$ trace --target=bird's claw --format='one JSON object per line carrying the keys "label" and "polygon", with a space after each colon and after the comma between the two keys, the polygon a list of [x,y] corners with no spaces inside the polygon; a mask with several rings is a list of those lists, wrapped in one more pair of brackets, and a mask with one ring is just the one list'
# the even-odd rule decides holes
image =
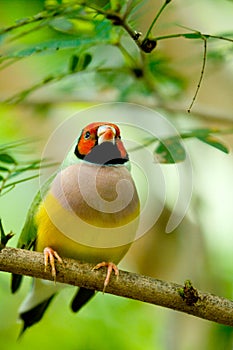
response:
{"label": "bird's claw", "polygon": [[103,293],[104,293],[106,288],[108,285],[110,281],[110,277],[113,270],[117,278],[119,276],[119,272],[118,268],[114,263],[110,262],[102,262],[100,263],[99,263],[95,266],[94,266],[93,270],[96,270],[102,267],[107,267],[107,272],[106,277],[104,282]]}
{"label": "bird's claw", "polygon": [[49,247],[46,247],[44,250],[44,270],[46,273],[48,265],[52,266],[51,267],[51,272],[52,276],[54,279],[55,282],[56,280],[56,271],[55,262],[55,258],[57,259],[59,263],[63,264],[63,261],[59,255],[56,251]]}

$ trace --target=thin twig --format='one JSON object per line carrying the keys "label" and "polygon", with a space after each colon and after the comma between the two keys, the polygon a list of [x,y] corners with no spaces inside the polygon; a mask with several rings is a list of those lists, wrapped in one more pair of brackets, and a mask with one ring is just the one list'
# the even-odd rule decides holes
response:
{"label": "thin twig", "polygon": [[8,33],[16,29],[20,28],[29,24],[39,22],[44,20],[48,18],[52,18],[56,16],[59,13],[57,12],[49,12],[43,11],[33,16],[23,19],[20,21],[18,21],[14,24],[8,27],[0,29],[0,34],[3,34]]}
{"label": "thin twig", "polygon": [[[119,278],[111,277],[110,283],[107,287],[105,292],[161,306],[193,315],[208,320],[233,327],[233,301],[217,296],[199,291],[194,288],[188,283],[183,286],[173,283],[163,281],[149,277],[123,271],[120,271]],[[31,276],[48,280],[54,280],[50,271],[44,272],[43,254],[41,253],[12,248],[4,248],[0,253],[0,270],[3,271]],[[56,264],[57,274],[56,280],[59,282],[91,289],[102,291],[106,272],[104,268],[97,271],[93,271],[93,265],[88,263],[81,263],[75,260],[67,259],[63,259],[64,265]]]}
{"label": "thin twig", "polygon": [[[233,42],[233,38],[229,38],[221,36],[208,34],[203,33],[194,31],[192,32],[180,33],[170,34],[156,37],[154,38],[158,41],[168,39],[179,38],[181,37],[193,40],[198,39],[202,39],[202,37],[216,39],[218,39],[226,41]],[[196,37],[195,35],[196,33]]]}
{"label": "thin twig", "polygon": [[146,40],[149,36],[155,24],[162,13],[163,11],[166,7],[171,1],[172,0],[168,1],[170,0],[165,0],[164,4],[162,5],[152,22],[145,36],[145,38]]}
{"label": "thin twig", "polygon": [[196,98],[201,86],[201,83],[203,79],[206,64],[207,50],[207,38],[203,37],[204,47],[203,54],[203,58],[201,71],[199,79],[194,96],[193,97],[190,105],[187,111],[189,113],[190,113],[196,99]]}

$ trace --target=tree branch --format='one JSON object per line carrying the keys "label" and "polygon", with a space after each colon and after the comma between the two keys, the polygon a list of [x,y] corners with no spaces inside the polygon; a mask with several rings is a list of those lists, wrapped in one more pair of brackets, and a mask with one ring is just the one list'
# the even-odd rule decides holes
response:
{"label": "tree branch", "polygon": [[[149,277],[123,271],[120,272],[119,278],[111,277],[111,281],[106,289],[106,293],[110,293],[116,295],[138,300],[183,312],[208,320],[220,323],[229,326],[233,326],[233,301],[207,293],[204,293],[195,289],[190,282],[186,282],[184,286],[169,282],[159,280]],[[26,250],[11,248],[3,248],[0,253],[0,270],[2,271],[31,276],[48,280],[53,280],[50,271],[44,272],[43,254]],[[104,269],[93,271],[93,265],[88,263],[81,263],[75,260],[64,258],[64,266],[57,264],[57,281],[63,283],[102,291],[104,278],[106,273]]]}

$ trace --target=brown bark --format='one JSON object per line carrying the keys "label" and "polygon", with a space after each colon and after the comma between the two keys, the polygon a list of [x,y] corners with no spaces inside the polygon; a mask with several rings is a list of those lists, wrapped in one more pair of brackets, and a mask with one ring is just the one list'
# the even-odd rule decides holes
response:
{"label": "brown bark", "polygon": [[[190,314],[204,319],[220,323],[229,326],[233,326],[233,301],[217,296],[197,290],[188,282],[183,286],[174,283],[162,281],[150,277],[124,271],[120,271],[119,277],[111,276],[111,280],[105,291],[105,292],[165,307]],[[54,280],[50,271],[44,272],[43,254],[41,253],[12,248],[4,248],[0,253],[0,270],[3,271],[26,275],[49,280]],[[64,265],[56,263],[57,273],[56,281],[63,283],[102,291],[106,272],[104,268],[93,271],[93,265],[88,263],[82,263],[75,260],[67,259],[63,259]]]}

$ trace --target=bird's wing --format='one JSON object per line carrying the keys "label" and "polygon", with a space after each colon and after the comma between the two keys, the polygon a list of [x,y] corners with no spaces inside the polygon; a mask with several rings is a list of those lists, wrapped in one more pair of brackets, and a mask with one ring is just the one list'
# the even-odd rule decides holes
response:
{"label": "bird's wing", "polygon": [[[54,174],[44,183],[42,187],[37,193],[32,203],[27,215],[25,223],[22,230],[17,244],[17,248],[30,250],[30,249],[34,248],[37,235],[37,227],[35,221],[35,215],[43,197],[48,191],[53,180],[55,176],[55,174]],[[21,283],[22,277],[24,276],[16,274],[12,274],[11,289],[12,293],[15,293],[18,289]]]}

